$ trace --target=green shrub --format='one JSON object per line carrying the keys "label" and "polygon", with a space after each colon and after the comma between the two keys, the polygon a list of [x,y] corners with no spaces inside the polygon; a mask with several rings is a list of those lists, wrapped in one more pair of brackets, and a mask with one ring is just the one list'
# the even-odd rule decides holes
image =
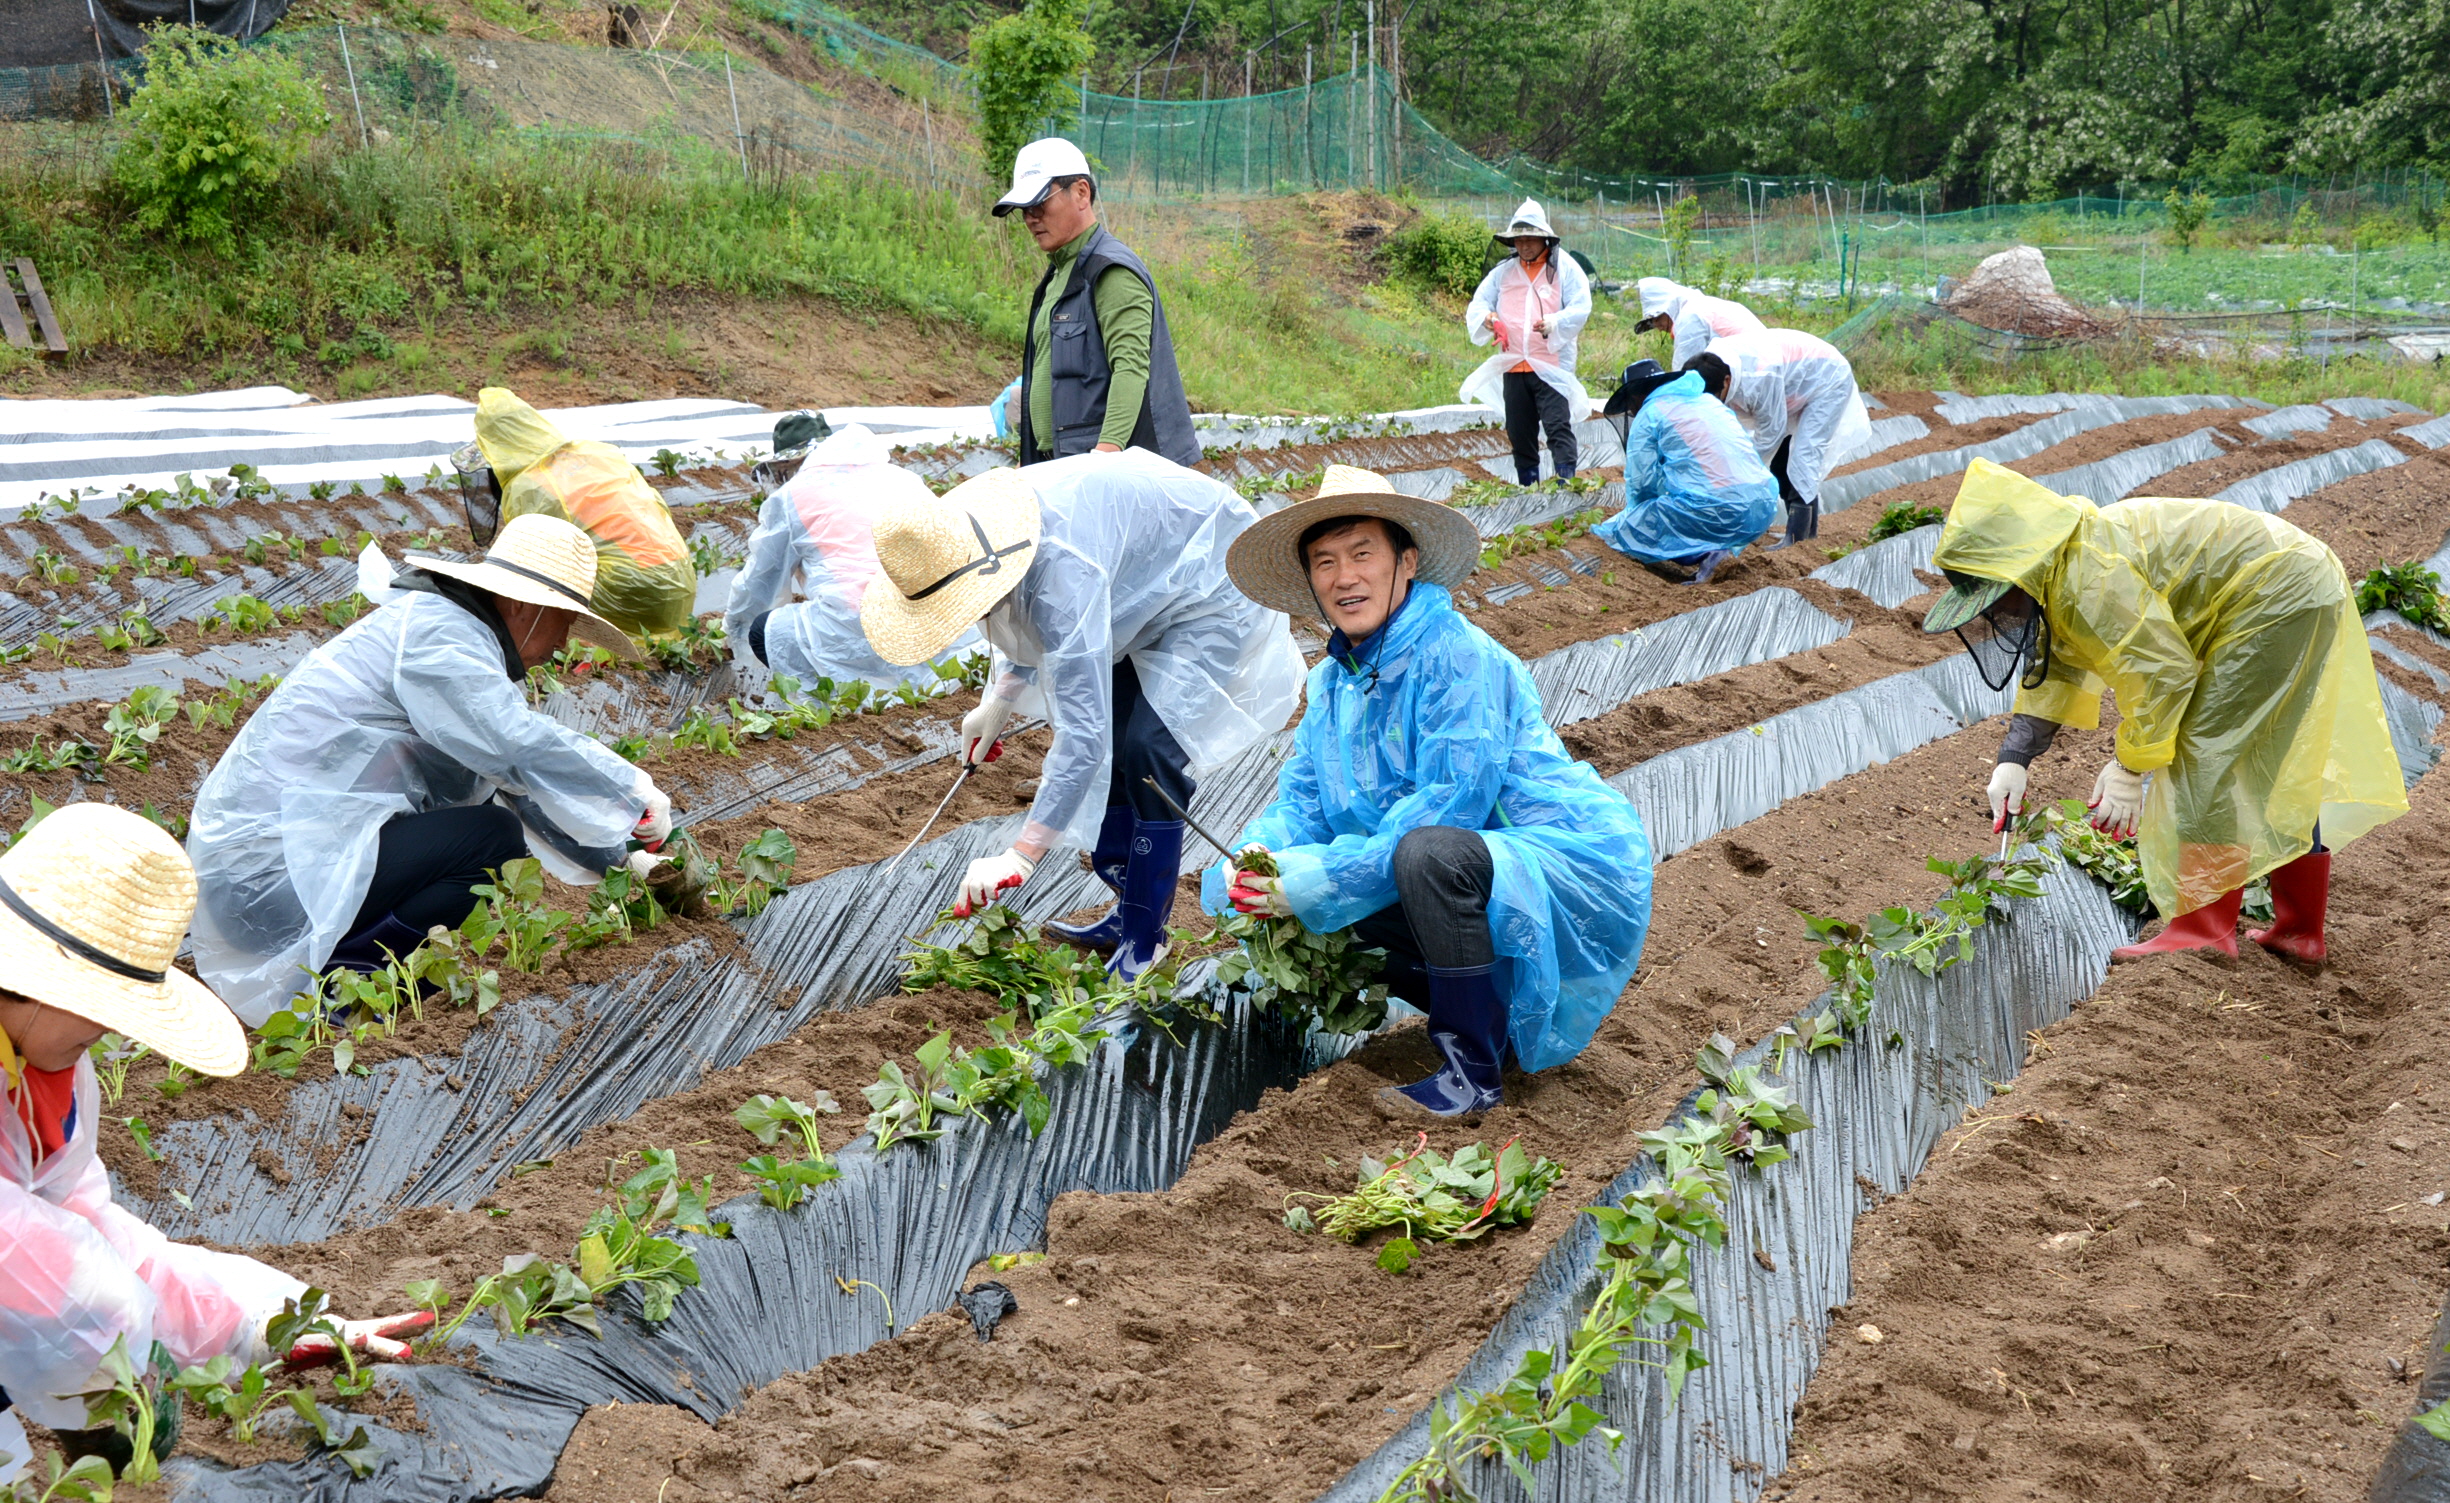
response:
{"label": "green shrub", "polygon": [[1487,227],[1475,219],[1459,215],[1425,213],[1389,237],[1384,252],[1389,270],[1398,278],[1461,298],[1468,298],[1479,284],[1491,245]]}
{"label": "green shrub", "polygon": [[1077,109],[1079,80],[1094,54],[1094,44],[1083,28],[1084,0],[1030,0],[1020,12],[988,22],[971,31],[969,70],[976,87],[982,155],[988,178],[999,186],[1009,182],[1013,161],[1020,147],[1036,137],[1042,125],[1070,120]]}
{"label": "green shrub", "polygon": [[146,52],[146,81],[130,98],[127,135],[113,157],[113,177],[144,227],[228,253],[235,246],[237,225],[259,204],[313,137],[331,126],[317,90],[294,61],[267,51],[243,49],[204,30],[165,26],[154,31]]}

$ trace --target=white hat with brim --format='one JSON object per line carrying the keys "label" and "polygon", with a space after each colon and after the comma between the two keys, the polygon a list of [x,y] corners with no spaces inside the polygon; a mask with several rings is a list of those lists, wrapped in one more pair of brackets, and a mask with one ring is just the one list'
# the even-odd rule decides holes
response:
{"label": "white hat with brim", "polygon": [[597,570],[596,547],[586,532],[561,518],[532,513],[515,517],[503,525],[482,560],[467,562],[413,552],[402,555],[406,565],[469,583],[496,595],[529,604],[573,611],[571,636],[629,660],[643,655],[629,635],[593,610],[592,597]]}
{"label": "white hat with brim", "polygon": [[0,856],[0,987],[19,997],[73,1014],[200,1073],[223,1078],[241,1073],[249,1060],[244,1028],[227,1006],[200,981],[175,968],[173,961],[194,914],[198,888],[193,867],[179,845],[153,821],[112,805],[83,801],[56,809]]}
{"label": "white hat with brim", "polygon": [[1035,561],[1041,526],[1040,502],[1019,469],[1001,468],[973,477],[942,497],[895,507],[878,516],[872,532],[881,571],[868,585],[861,601],[861,625],[872,647],[885,662],[899,666],[917,665],[938,656],[1019,584]]}
{"label": "white hat with brim", "polygon": [[1041,203],[1051,191],[1054,181],[1065,177],[1095,177],[1078,145],[1061,138],[1047,138],[1029,143],[1015,157],[1012,187],[993,207],[992,212],[997,217]]}
{"label": "white hat with brim", "polygon": [[1501,243],[1510,245],[1514,238],[1526,236],[1541,236],[1554,246],[1560,238],[1551,227],[1543,207],[1535,200],[1527,198],[1515,211],[1506,229],[1492,237]]}
{"label": "white hat with brim", "polygon": [[1461,511],[1446,504],[1395,492],[1383,476],[1353,466],[1328,465],[1317,496],[1263,516],[1234,540],[1227,554],[1227,570],[1234,584],[1250,599],[1299,620],[1326,618],[1312,590],[1307,563],[1300,555],[1300,539],[1312,526],[1342,517],[1374,517],[1402,524],[1421,550],[1415,578],[1451,588],[1467,580],[1478,563],[1481,545],[1477,529]]}

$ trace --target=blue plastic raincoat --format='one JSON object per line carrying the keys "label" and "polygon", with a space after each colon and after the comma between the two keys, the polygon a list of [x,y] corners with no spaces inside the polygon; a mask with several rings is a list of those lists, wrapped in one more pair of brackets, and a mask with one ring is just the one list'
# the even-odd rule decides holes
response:
{"label": "blue plastic raincoat", "polygon": [[1593,530],[1610,547],[1637,559],[1677,562],[1718,548],[1736,552],[1766,531],[1778,509],[1777,483],[1732,411],[1706,393],[1699,373],[1688,372],[1653,392],[1628,424],[1625,445],[1626,508]]}
{"label": "blue plastic raincoat", "polygon": [[[1339,930],[1398,902],[1391,861],[1400,837],[1418,827],[1441,825],[1482,832],[1495,867],[1489,912],[1494,949],[1503,964],[1511,1041],[1524,1070],[1549,1069],[1582,1051],[1631,979],[1642,950],[1651,912],[1652,850],[1639,815],[1628,801],[1568,754],[1544,719],[1537,691],[1520,661],[1457,612],[1446,588],[1418,581],[1378,641],[1363,646],[1368,666],[1359,674],[1331,656],[1310,671],[1305,712],[1270,806],[1243,829],[1234,846],[1259,841],[1276,855],[1284,893],[1296,917],[1315,932]],[[1203,906],[1227,912],[1230,874],[1220,861],[1203,878]]]}

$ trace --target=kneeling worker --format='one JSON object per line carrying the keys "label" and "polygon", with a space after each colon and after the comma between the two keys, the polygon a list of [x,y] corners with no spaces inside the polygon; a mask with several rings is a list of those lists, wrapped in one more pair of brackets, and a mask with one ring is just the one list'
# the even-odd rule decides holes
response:
{"label": "kneeling worker", "polygon": [[198,971],[253,1026],[300,991],[307,975],[336,965],[368,971],[414,948],[432,925],[457,926],[478,902],[470,888],[531,848],[565,881],[588,881],[625,862],[643,876],[654,858],[624,848],[632,837],[654,846],[671,832],[670,803],[648,775],[593,738],[528,707],[521,691],[527,673],[575,638],[635,658],[636,645],[590,607],[598,550],[573,523],[532,513],[505,522],[484,559],[471,564],[411,553],[397,576],[371,547],[360,563],[361,590],[381,606],[308,655],[251,717],[198,793],[187,843],[203,893],[194,936]]}
{"label": "kneeling worker", "polygon": [[995,653],[989,686],[961,725],[964,764],[975,767],[996,756],[1002,729],[1015,714],[1043,715],[1054,734],[1025,824],[1008,851],[969,864],[955,910],[965,915],[1024,883],[1059,838],[1091,850],[1092,869],[1120,900],[1105,918],[1084,926],[1048,925],[1051,935],[1112,952],[1114,973],[1132,979],[1164,957],[1187,810],[1194,794],[1193,768],[1219,766],[1282,727],[1297,703],[1303,668],[1284,617],[1245,599],[1224,575],[1222,556],[1255,516],[1232,487],[1140,449],[986,472],[939,498],[917,499],[879,515],[874,533],[881,570],[861,603],[866,637],[887,663],[918,664],[978,626]]}
{"label": "kneeling worker", "polygon": [[[30,1459],[19,1414],[55,1430],[81,1431],[88,1423],[84,1393],[109,1384],[97,1368],[116,1343],[140,1370],[158,1342],[179,1366],[200,1365],[226,1353],[249,1366],[281,1357],[302,1366],[336,1356],[327,1337],[312,1337],[283,1353],[268,1349],[267,1322],[306,1291],[302,1281],[244,1256],[172,1241],[114,1202],[111,1177],[96,1151],[103,1114],[89,1048],[110,1031],[203,1075],[235,1077],[249,1061],[245,1032],[223,1002],[172,964],[195,907],[196,877],[175,842],[148,819],[100,802],[79,802],[50,814],[0,856],[0,1067],[8,1109],[0,1121],[0,1362],[9,1413],[0,1416],[0,1492]],[[380,1358],[406,1356],[404,1341],[432,1324],[420,1313],[339,1324],[352,1348]]]}
{"label": "kneeling worker", "polygon": [[1649,566],[1679,564],[1698,570],[1686,583],[1703,584],[1768,526],[1777,512],[1778,486],[1732,412],[1706,392],[1698,373],[1671,374],[1645,359],[1628,367],[1604,414],[1618,424],[1625,454],[1625,508],[1593,529],[1611,547]]}
{"label": "kneeling worker", "polygon": [[2343,568],[2327,546],[2281,519],[2217,500],[2135,499],[2100,508],[1978,459],[1960,489],[1933,559],[1951,586],[1926,617],[1926,632],[1957,630],[1994,690],[2021,672],[2021,691],[1989,790],[1995,830],[2024,802],[2029,764],[2063,725],[2097,727],[2104,686],[2115,693],[2121,716],[2114,755],[2093,786],[2094,825],[2117,837],[2135,834],[2148,894],[2169,925],[2156,939],[2114,952],[2117,958],[2202,948],[2233,955],[2244,886],[2268,873],[2276,920],[2249,937],[2279,954],[2313,963],[2323,959],[2331,844],[2340,846],[2408,810],[2368,647]]}
{"label": "kneeling worker", "polygon": [[1327,655],[1309,674],[1307,706],[1272,803],[1238,838],[1274,853],[1279,877],[1243,875],[1222,862],[1205,874],[1204,906],[1293,917],[1317,933],[1346,929],[1388,953],[1391,990],[1424,1008],[1444,1067],[1425,1080],[1384,1093],[1389,1102],[1450,1118],[1499,1105],[1506,1047],[1526,1072],[1557,1066],[1583,1050],[1635,971],[1650,917],[1653,852],[1636,809],[1559,743],[1524,665],[1456,610],[1449,590],[1475,567],[1480,541],[1470,521],[1449,506],[1393,493],[1380,475],[1331,465],[1317,497],[1264,517],[1235,543],[1227,563],[1239,588],[1265,607],[1324,620],[1332,629]]}

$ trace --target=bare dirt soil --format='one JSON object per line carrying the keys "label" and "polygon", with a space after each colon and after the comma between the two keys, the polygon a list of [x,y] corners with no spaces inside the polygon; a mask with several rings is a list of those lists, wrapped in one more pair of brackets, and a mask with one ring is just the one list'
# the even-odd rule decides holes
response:
{"label": "bare dirt soil", "polygon": [[2326,970],[2311,974],[2246,945],[2237,961],[2176,956],[2117,967],[2098,995],[2036,1038],[2034,1057],[2016,1083],[1944,1141],[1915,1185],[1856,1224],[1857,1293],[1838,1318],[1826,1361],[1801,1402],[1792,1466],[1767,1493],[1782,1503],[1894,1503],[1965,1499],[2363,1500],[2382,1453],[2412,1408],[2450,1252],[2450,1091],[2442,1087],[2450,945],[2433,877],[2450,867],[2450,784],[2435,773],[2413,790],[2411,814],[2337,854]]}

